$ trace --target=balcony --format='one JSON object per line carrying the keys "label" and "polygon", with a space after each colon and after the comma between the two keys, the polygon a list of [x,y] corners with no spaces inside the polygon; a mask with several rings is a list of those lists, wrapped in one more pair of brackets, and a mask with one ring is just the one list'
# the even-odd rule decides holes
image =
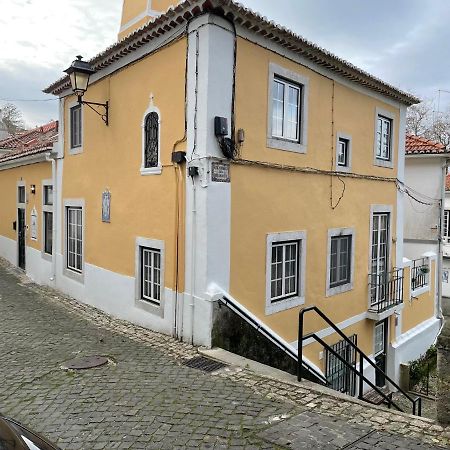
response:
{"label": "balcony", "polygon": [[430,264],[428,258],[420,258],[412,261],[411,272],[411,295],[414,296],[420,295],[420,294],[429,290],[429,280]]}
{"label": "balcony", "polygon": [[404,271],[403,267],[392,271],[379,274],[369,274],[369,285],[370,305],[368,311],[368,317],[373,320],[379,321],[384,319],[403,307],[403,297]]}

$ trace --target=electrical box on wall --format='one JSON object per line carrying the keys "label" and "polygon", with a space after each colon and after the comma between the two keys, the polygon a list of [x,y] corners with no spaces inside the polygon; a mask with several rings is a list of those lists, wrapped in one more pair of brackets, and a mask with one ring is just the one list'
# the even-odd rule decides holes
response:
{"label": "electrical box on wall", "polygon": [[216,116],[215,119],[215,136],[218,137],[222,137],[228,135],[228,123],[227,118],[224,117],[220,117]]}

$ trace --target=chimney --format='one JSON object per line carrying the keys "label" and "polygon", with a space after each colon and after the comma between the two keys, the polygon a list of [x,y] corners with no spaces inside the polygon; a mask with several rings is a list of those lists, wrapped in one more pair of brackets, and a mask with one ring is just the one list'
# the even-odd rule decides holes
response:
{"label": "chimney", "polygon": [[179,0],[123,0],[123,4],[121,26],[119,31],[118,38],[120,40],[136,30],[140,28],[166,12],[171,6],[174,6],[179,3]]}

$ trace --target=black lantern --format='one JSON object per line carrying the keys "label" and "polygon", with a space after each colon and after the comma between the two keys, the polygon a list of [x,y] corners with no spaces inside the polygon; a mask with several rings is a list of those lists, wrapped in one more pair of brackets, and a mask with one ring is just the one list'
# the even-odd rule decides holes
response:
{"label": "black lantern", "polygon": [[[82,99],[88,88],[90,76],[96,72],[88,62],[82,60],[82,56],[78,55],[76,60],[74,60],[69,68],[64,71],[65,73],[69,75],[73,92],[78,96],[78,100],[80,104],[84,104],[91,108],[95,112],[100,116],[107,126],[108,124],[108,114],[109,106],[108,101],[105,103],[87,102]],[[101,114],[96,108],[92,106],[105,108],[105,114]]]}

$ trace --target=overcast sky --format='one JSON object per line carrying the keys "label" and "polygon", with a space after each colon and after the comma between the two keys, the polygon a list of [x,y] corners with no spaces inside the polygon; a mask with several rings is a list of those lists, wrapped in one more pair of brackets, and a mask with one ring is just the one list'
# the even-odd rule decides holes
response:
{"label": "overcast sky", "polygon": [[[450,91],[450,0],[317,0],[240,0],[244,4],[380,78],[394,85],[424,98],[438,98],[438,89]],[[90,58],[115,42],[120,22],[122,0],[0,0],[0,102],[10,100],[22,110],[28,126],[34,126],[57,118],[56,101],[28,102],[17,100],[42,100],[53,98],[40,92],[44,87],[59,78],[77,54]],[[450,93],[441,93],[441,110],[450,105]]]}

